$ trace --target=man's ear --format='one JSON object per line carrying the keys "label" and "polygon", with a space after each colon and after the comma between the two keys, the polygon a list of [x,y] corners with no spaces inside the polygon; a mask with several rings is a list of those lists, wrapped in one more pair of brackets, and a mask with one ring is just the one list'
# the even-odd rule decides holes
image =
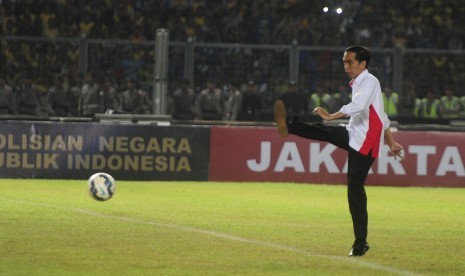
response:
{"label": "man's ear", "polygon": [[365,70],[366,68],[366,61],[362,61],[361,64],[361,65]]}

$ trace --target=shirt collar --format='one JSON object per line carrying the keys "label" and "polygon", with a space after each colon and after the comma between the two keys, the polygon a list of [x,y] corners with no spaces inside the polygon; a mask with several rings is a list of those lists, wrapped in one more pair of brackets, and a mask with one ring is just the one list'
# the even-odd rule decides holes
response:
{"label": "shirt collar", "polygon": [[364,69],[357,77],[353,79],[349,82],[349,86],[353,87],[357,85],[360,81],[362,79],[368,74],[368,69]]}

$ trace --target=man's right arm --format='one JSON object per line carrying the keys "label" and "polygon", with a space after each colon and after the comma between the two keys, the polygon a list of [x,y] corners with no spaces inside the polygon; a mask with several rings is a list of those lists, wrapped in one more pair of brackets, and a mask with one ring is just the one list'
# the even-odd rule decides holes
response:
{"label": "man's right arm", "polygon": [[313,114],[316,115],[320,116],[322,119],[327,120],[334,120],[343,118],[347,117],[347,114],[344,113],[339,111],[339,112],[334,113],[330,114],[323,108],[321,107],[317,107],[313,110]]}

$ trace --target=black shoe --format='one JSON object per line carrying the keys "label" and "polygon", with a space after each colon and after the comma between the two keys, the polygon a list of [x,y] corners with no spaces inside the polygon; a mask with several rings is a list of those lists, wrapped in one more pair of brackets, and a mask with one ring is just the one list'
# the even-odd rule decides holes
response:
{"label": "black shoe", "polygon": [[287,137],[289,134],[287,123],[287,114],[285,106],[283,101],[278,99],[275,103],[274,108],[274,118],[278,128],[278,132],[281,137]]}
{"label": "black shoe", "polygon": [[363,256],[370,248],[369,244],[365,241],[359,242],[357,241],[353,244],[352,249],[349,254],[349,256]]}

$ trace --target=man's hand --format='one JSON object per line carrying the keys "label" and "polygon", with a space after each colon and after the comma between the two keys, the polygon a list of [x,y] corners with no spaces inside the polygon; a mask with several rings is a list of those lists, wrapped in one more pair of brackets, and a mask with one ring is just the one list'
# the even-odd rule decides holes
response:
{"label": "man's hand", "polygon": [[400,159],[400,161],[405,160],[405,157],[403,151],[403,147],[399,143],[395,142],[390,146],[390,153],[394,155],[394,156],[397,161],[397,157],[401,158]]}
{"label": "man's hand", "polygon": [[321,107],[317,107],[313,110],[313,114],[321,117],[322,119],[326,120],[330,120],[331,118],[330,114],[323,108]]}
{"label": "man's hand", "polygon": [[332,114],[329,114],[324,108],[320,107],[317,107],[313,110],[313,114],[320,117],[325,120],[333,120],[343,118],[347,116],[346,114],[341,112],[337,112]]}
{"label": "man's hand", "polygon": [[400,161],[404,160],[405,158],[403,151],[403,146],[396,142],[395,141],[392,133],[390,129],[391,128],[387,128],[384,133],[384,136],[387,143],[390,149],[390,153],[394,155],[396,161],[398,156],[400,159]]}

